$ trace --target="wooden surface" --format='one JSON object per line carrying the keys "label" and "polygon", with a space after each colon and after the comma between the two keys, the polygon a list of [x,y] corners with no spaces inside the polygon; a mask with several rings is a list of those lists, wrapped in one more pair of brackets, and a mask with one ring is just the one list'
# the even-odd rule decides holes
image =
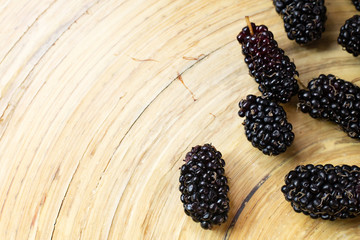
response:
{"label": "wooden surface", "polygon": [[[332,222],[312,219],[302,214],[295,213],[280,191],[285,174],[297,165],[306,163],[359,164],[360,142],[349,138],[334,124],[315,120],[297,110],[295,97],[285,108],[296,135],[294,143],[285,154],[275,157],[264,156],[246,140],[241,120],[237,115],[239,100],[250,93],[259,94],[257,86],[248,73],[236,36],[245,24],[244,16],[249,15],[257,24],[266,23],[283,49],[295,62],[303,84],[322,73],[331,73],[360,85],[360,60],[341,50],[336,41],[339,29],[345,20],[357,12],[350,1],[338,0],[327,0],[328,19],[322,40],[309,47],[300,47],[286,38],[281,19],[276,13],[270,0],[253,1],[249,0],[198,1],[180,0],[39,0],[33,1],[15,0],[0,2],[0,207],[0,239],[266,239],[360,239],[360,219],[343,220]],[[231,207],[227,223],[210,231],[206,231],[184,214],[178,187],[179,168],[186,153],[193,145],[211,143],[221,151],[226,162],[226,173],[229,179]]]}

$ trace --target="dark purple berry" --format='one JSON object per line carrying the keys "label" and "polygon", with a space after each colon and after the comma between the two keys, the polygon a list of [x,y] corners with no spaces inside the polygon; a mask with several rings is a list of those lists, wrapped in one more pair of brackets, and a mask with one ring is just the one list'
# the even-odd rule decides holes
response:
{"label": "dark purple berry", "polygon": [[322,34],[325,30],[325,23],[327,19],[326,14],[326,8],[323,0],[273,0],[274,5],[277,12],[282,16],[284,23],[284,27],[288,37],[291,40],[295,40],[299,44],[307,44],[312,42],[321,38]]}
{"label": "dark purple berry", "polygon": [[[299,105],[302,112],[309,113],[312,118],[320,118],[332,121],[338,124],[350,137],[360,139],[360,88],[350,82],[337,78],[333,75],[322,75],[310,81],[308,85],[308,90],[300,90],[298,95],[299,99]],[[317,99],[322,99],[322,101],[318,101]]]}
{"label": "dark purple berry", "polygon": [[245,62],[248,66],[250,75],[254,77],[256,81],[259,85],[258,89],[264,96],[276,102],[286,103],[298,92],[299,87],[296,79],[298,76],[295,65],[284,52],[278,45],[274,38],[273,34],[270,32],[266,26],[262,25],[257,26],[253,23],[248,22],[248,26],[243,28],[241,32],[238,34],[237,39],[242,46],[242,51],[245,58]]}
{"label": "dark purple berry", "polygon": [[[318,165],[315,167],[312,165],[302,165],[289,172],[285,178],[285,185],[281,187],[281,192],[282,191],[286,200],[291,202],[291,205],[296,212],[301,212],[313,218],[320,218],[326,220],[334,220],[337,218],[345,218],[354,217],[360,214],[360,169],[351,170],[351,166],[346,165],[340,166],[334,166],[330,164]],[[304,183],[309,184],[310,188],[304,188]]]}
{"label": "dark purple berry", "polygon": [[240,108],[239,113],[239,117],[246,116],[244,122],[245,134],[247,138],[252,144],[252,145],[260,150],[267,155],[277,155],[286,151],[286,150],[292,143],[294,138],[294,134],[292,131],[292,125],[287,122],[286,114],[283,108],[279,105],[265,98],[252,95],[248,95],[246,99],[240,101],[239,106]]}
{"label": "dark purple berry", "polygon": [[340,45],[348,52],[352,54],[356,57],[360,54],[360,15],[356,15],[345,21],[347,22],[343,25],[340,30],[340,33],[337,40]]}
{"label": "dark purple berry", "polygon": [[183,204],[185,213],[191,217],[196,222],[200,222],[201,227],[205,229],[211,229],[213,225],[219,225],[226,221],[229,209],[229,199],[227,195],[229,188],[227,184],[227,180],[224,169],[225,163],[220,152],[216,150],[211,144],[204,144],[206,145],[193,147],[191,151],[186,154],[185,163],[180,169],[181,175],[179,179],[180,185],[179,189],[181,193],[180,199]]}

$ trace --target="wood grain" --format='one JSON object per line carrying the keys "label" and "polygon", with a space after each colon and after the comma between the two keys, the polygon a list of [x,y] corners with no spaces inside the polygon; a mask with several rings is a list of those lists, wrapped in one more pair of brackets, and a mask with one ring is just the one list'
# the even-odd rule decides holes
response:
{"label": "wood grain", "polygon": [[[315,220],[294,212],[279,190],[285,174],[297,165],[309,163],[358,164],[360,142],[349,138],[334,124],[315,120],[297,110],[295,97],[285,108],[297,138],[285,154],[275,157],[264,156],[247,142],[243,132],[242,120],[237,117],[238,101],[250,93],[259,94],[254,80],[250,77],[235,37],[245,24],[244,16],[249,15],[254,22],[268,25],[279,44],[296,63],[303,84],[322,73],[331,73],[360,85],[360,60],[341,50],[336,41],[339,29],[345,20],[357,12],[350,1],[327,0],[328,20],[322,40],[308,47],[300,47],[286,38],[281,19],[276,13],[271,1],[229,0],[220,1],[160,0],[73,0],[1,1],[0,11],[0,166],[0,239],[360,239],[359,219],[330,222]],[[211,143],[222,152],[227,164],[225,168],[229,179],[231,207],[227,223],[210,231],[203,230],[183,213],[178,186],[179,169],[186,153],[193,145]]]}

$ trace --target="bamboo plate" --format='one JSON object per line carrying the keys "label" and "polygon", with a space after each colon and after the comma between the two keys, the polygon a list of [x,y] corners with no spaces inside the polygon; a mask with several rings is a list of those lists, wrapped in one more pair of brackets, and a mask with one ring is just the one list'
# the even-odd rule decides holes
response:
{"label": "bamboo plate", "polygon": [[[293,144],[286,153],[276,157],[264,156],[246,140],[241,119],[237,117],[238,101],[249,93],[258,94],[257,86],[248,73],[236,36],[245,24],[244,16],[249,15],[254,22],[267,25],[280,45],[295,62],[303,85],[321,73],[331,73],[360,85],[360,60],[341,50],[336,41],[340,26],[356,12],[350,1],[327,0],[328,19],[322,40],[308,47],[301,47],[288,40],[282,26],[282,21],[275,11],[270,0],[253,1],[247,0],[202,1],[176,0],[75,0],[3,1],[0,5],[1,28],[0,49],[0,165],[0,239],[360,239],[359,219],[328,221],[314,220],[302,214],[295,213],[280,191],[286,172],[300,164],[358,164],[360,142],[348,137],[334,124],[313,119],[297,110],[295,97],[285,108],[296,136]],[[193,146],[210,142],[221,151],[226,162],[226,173],[229,179],[231,207],[227,223],[210,231],[203,230],[183,213],[178,186],[179,169],[187,151]]]}

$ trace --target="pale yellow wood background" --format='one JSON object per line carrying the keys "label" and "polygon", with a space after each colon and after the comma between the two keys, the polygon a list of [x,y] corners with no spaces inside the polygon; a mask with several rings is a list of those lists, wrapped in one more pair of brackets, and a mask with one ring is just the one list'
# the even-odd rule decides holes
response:
{"label": "pale yellow wood background", "polygon": [[[302,82],[306,83],[321,73],[331,73],[360,85],[360,60],[343,51],[336,43],[338,31],[343,22],[357,12],[350,1],[338,0],[327,0],[328,14],[327,28],[322,40],[309,47],[300,47],[287,39],[282,27],[282,20],[276,13],[270,0],[253,1],[249,0],[180,0],[35,0],[2,0],[0,6],[0,239],[284,239],[360,239],[360,218],[333,222],[315,220],[294,212],[280,191],[284,175],[298,164],[314,163],[359,164],[360,142],[349,138],[333,124],[312,119],[296,110],[296,99],[285,106],[296,135],[295,141],[285,154],[275,157],[264,156],[249,144],[244,135],[241,119],[237,117],[237,102],[249,93],[259,94],[255,83],[249,74],[235,37],[244,25],[244,16],[249,15],[254,22],[267,24],[281,46],[295,62]],[[223,154],[230,187],[231,208],[228,223],[209,231],[204,230],[183,213],[178,186],[179,168],[186,153],[192,146],[212,142]],[[194,95],[195,101],[180,80],[178,74]]]}

